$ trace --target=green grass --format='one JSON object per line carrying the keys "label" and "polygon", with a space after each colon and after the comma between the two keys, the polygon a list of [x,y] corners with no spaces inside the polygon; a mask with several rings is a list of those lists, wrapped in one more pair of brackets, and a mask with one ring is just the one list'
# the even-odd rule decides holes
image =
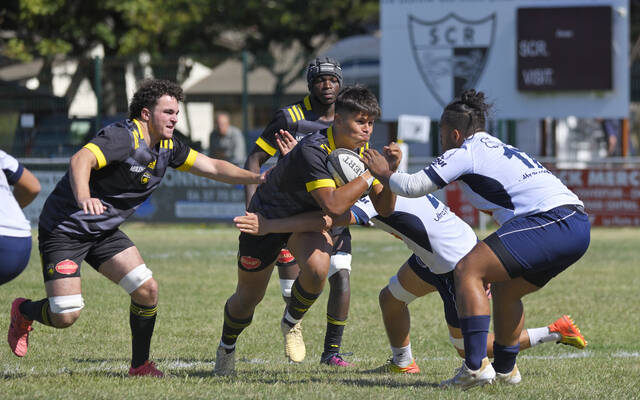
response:
{"label": "green grass", "polygon": [[[326,290],[303,321],[307,358],[301,365],[290,365],[284,360],[279,322],[283,307],[276,275],[271,281],[266,297],[257,310],[252,325],[239,337],[237,378],[224,378],[211,375],[221,329],[223,304],[235,288],[237,232],[226,226],[144,225],[130,224],[123,227],[137,245],[160,286],[160,309],[152,346],[152,357],[163,371],[172,376],[164,380],[126,378],[130,353],[128,318],[129,300],[124,291],[83,263],[83,295],[87,304],[79,321],[68,329],[58,330],[35,324],[26,358],[16,359],[5,344],[0,354],[0,399],[43,398],[261,398],[297,399],[318,398],[515,398],[640,398],[640,313],[638,260],[639,229],[593,229],[590,251],[575,265],[548,284],[544,289],[524,299],[528,327],[547,325],[565,312],[572,315],[590,343],[585,351],[553,344],[543,344],[520,354],[518,362],[524,380],[518,387],[492,386],[464,392],[439,390],[435,384],[450,377],[461,362],[448,340],[441,302],[436,293],[412,303],[412,348],[423,373],[411,377],[364,374],[363,370],[381,365],[390,354],[377,303],[378,293],[410,253],[401,242],[378,230],[353,228],[354,254],[352,280],[352,305],[342,350],[352,352],[357,369],[336,369],[319,365],[325,324]],[[36,250],[28,268],[20,277],[0,288],[0,328],[6,333],[11,300],[19,296],[39,299],[45,295]]]}

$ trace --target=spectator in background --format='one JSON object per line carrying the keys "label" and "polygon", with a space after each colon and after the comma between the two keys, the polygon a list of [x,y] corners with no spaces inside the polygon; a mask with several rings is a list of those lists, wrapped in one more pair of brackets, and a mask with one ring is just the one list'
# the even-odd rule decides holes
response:
{"label": "spectator in background", "polygon": [[619,121],[615,119],[604,119],[600,121],[606,138],[607,144],[607,156],[621,156],[622,152],[620,138],[621,134]]}
{"label": "spectator in background", "polygon": [[237,164],[243,164],[246,158],[246,149],[244,137],[240,129],[234,126],[230,125],[229,113],[224,111],[219,111],[215,119],[215,127],[210,136],[210,157],[221,159]]}
{"label": "spectator in background", "polygon": [[[31,225],[21,210],[32,202],[40,191],[41,187],[37,178],[13,157],[1,150],[0,151],[0,192],[0,285],[8,282],[18,276],[27,266],[31,251]],[[10,186],[15,187],[12,192]]]}

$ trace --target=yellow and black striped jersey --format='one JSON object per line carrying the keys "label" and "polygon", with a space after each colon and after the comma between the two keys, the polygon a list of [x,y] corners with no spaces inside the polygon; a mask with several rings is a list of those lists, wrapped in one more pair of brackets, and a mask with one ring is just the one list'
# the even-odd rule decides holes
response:
{"label": "yellow and black striped jersey", "polygon": [[281,129],[288,131],[298,141],[310,134],[328,128],[333,122],[319,119],[319,116],[313,111],[309,96],[306,97],[298,102],[285,107],[277,111],[274,117],[256,141],[257,146],[271,156],[275,155],[277,151],[277,146],[275,136]]}
{"label": "yellow and black striped jersey", "polygon": [[89,183],[91,196],[100,199],[107,209],[102,215],[85,215],[83,210],[79,209],[72,191],[68,173],[62,178],[46,201],[40,217],[40,226],[47,231],[59,229],[65,232],[79,235],[96,234],[115,229],[141,205],[159,185],[168,167],[186,171],[193,165],[198,153],[175,137],[161,141],[151,149],[144,140],[139,122],[135,119],[117,122],[104,128],[88,143],[84,147],[93,153],[98,163],[97,169],[91,172]]}

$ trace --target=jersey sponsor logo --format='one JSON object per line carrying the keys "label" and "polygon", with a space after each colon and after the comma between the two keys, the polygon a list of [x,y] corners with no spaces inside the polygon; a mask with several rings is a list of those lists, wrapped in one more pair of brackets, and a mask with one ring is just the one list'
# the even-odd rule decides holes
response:
{"label": "jersey sponsor logo", "polygon": [[240,262],[243,267],[248,270],[256,269],[256,268],[260,267],[261,263],[262,262],[258,259],[253,257],[247,256],[241,256],[240,258]]}
{"label": "jersey sponsor logo", "polygon": [[294,257],[293,256],[288,249],[282,249],[278,257],[277,262],[285,264],[294,261]]}
{"label": "jersey sponsor logo", "polygon": [[133,165],[130,167],[130,171],[136,173],[142,172],[146,169],[145,168],[144,166],[137,165]]}
{"label": "jersey sponsor logo", "polygon": [[485,68],[490,49],[494,41],[496,22],[496,14],[494,13],[480,19],[474,20],[465,19],[452,12],[444,17],[433,21],[423,20],[413,15],[409,15],[409,31],[410,41],[414,58],[422,78],[434,97],[442,106],[446,106],[449,101],[460,94],[465,90],[475,87]]}
{"label": "jersey sponsor logo", "polygon": [[58,273],[65,275],[70,275],[74,274],[77,270],[78,266],[74,261],[67,259],[64,260],[56,264],[55,269]]}

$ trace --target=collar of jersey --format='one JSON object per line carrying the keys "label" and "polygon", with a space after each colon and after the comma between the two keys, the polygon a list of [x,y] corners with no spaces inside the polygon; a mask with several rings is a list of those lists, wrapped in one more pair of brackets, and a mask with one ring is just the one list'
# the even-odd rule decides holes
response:
{"label": "collar of jersey", "polygon": [[310,97],[308,95],[304,97],[303,102],[306,110],[311,111],[312,111],[312,109],[310,101]]}
{"label": "collar of jersey", "polygon": [[333,126],[329,126],[327,129],[327,135],[329,146],[329,148],[330,152],[336,149],[336,147],[333,135]]}

